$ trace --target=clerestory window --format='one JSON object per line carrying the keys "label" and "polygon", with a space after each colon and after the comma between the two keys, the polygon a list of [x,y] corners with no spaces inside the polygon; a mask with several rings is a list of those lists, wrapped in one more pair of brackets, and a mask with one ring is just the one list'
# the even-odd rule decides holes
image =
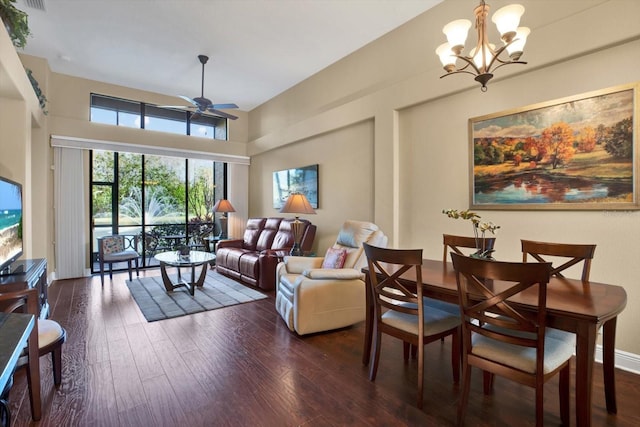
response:
{"label": "clerestory window", "polygon": [[176,134],[195,136],[209,139],[228,140],[228,124],[226,118],[203,114],[194,117],[192,112],[158,107],[151,104],[91,93],[90,121],[98,123],[145,129]]}

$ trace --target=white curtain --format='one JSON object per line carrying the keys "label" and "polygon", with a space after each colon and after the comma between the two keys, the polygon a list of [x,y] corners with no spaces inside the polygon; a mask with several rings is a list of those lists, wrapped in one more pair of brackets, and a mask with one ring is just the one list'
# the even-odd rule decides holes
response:
{"label": "white curtain", "polygon": [[85,233],[86,227],[85,182],[83,162],[83,150],[67,148],[54,147],[54,190],[55,210],[54,214],[55,228],[56,279],[82,277],[86,275],[85,264],[87,258]]}

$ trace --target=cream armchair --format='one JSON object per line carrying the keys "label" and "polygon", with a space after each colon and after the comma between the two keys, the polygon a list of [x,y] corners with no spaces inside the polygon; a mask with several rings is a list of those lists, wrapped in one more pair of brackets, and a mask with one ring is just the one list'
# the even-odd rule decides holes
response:
{"label": "cream armchair", "polygon": [[345,327],[365,320],[365,290],[364,275],[361,270],[366,264],[362,243],[366,242],[375,246],[387,247],[387,237],[374,223],[349,220],[343,224],[333,248],[346,250],[346,256],[343,268],[322,268],[324,257],[305,257],[287,256],[276,268],[276,308],[290,330],[302,335]]}

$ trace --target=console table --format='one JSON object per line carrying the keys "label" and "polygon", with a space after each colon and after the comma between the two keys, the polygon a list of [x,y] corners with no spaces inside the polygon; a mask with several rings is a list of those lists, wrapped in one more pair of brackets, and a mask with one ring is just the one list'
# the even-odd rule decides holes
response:
{"label": "console table", "polygon": [[49,305],[47,295],[47,290],[48,286],[47,279],[47,263],[46,259],[28,259],[14,262],[12,266],[14,273],[7,275],[0,275],[0,292],[8,292],[22,290],[26,288],[34,288],[38,289],[39,318],[43,319],[47,318],[49,314]]}

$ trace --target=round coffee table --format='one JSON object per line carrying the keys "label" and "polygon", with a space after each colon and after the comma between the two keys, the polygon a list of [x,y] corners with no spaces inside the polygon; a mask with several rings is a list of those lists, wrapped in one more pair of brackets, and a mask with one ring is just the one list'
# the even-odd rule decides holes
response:
{"label": "round coffee table", "polygon": [[[200,251],[190,251],[189,255],[181,255],[176,251],[158,253],[154,256],[160,263],[162,279],[167,292],[171,292],[177,288],[186,287],[193,297],[196,286],[202,287],[203,285],[207,270],[206,265],[211,261],[215,260],[216,256],[212,253]],[[178,273],[178,282],[173,284],[166,271],[167,266],[177,267]],[[180,267],[191,267],[191,281],[184,280],[181,276]],[[195,278],[195,267],[203,266],[197,281]]]}

